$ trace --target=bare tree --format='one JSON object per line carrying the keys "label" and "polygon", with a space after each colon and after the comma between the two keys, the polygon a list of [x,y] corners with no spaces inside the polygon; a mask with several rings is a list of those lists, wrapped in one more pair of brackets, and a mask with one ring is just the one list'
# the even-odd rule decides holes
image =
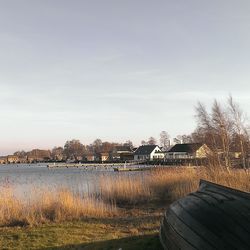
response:
{"label": "bare tree", "polygon": [[154,137],[150,137],[148,140],[148,145],[155,145],[157,142],[155,138]]}
{"label": "bare tree", "polygon": [[123,146],[127,146],[131,148],[132,150],[133,146],[133,142],[131,140],[127,140],[123,145]]}
{"label": "bare tree", "polygon": [[246,169],[246,165],[247,147],[247,142],[249,141],[249,137],[247,129],[245,122],[246,122],[246,118],[242,111],[237,103],[234,102],[232,96],[229,96],[228,100],[229,110],[231,117],[231,121],[232,119],[234,133],[236,136],[239,142],[241,155],[242,164],[244,169]]}
{"label": "bare tree", "polygon": [[162,131],[160,134],[160,144],[163,148],[163,150],[167,150],[170,146],[170,138],[169,134],[165,131]]}
{"label": "bare tree", "polygon": [[222,161],[228,170],[232,164],[232,159],[235,158],[235,153],[240,152],[240,156],[242,165],[246,170],[247,164],[248,149],[250,144],[249,141],[249,136],[245,116],[238,104],[234,102],[232,97],[230,95],[227,101],[227,105],[221,106],[216,99],[212,106],[211,114],[209,114],[204,106],[199,102],[196,108],[196,115],[198,123],[197,130],[191,135],[196,141],[205,142],[212,150],[216,159],[218,164],[222,167]]}
{"label": "bare tree", "polygon": [[95,153],[100,153],[102,150],[102,144],[103,144],[101,139],[97,139],[93,142],[92,147]]}
{"label": "bare tree", "polygon": [[19,151],[18,151],[13,154],[17,156],[23,158],[27,156],[27,153],[23,150]]}
{"label": "bare tree", "polygon": [[103,142],[102,144],[101,151],[107,153],[111,152],[118,144],[116,143],[107,142]]}
{"label": "bare tree", "polygon": [[209,146],[213,153],[213,155],[209,157],[210,163],[210,165],[214,166],[218,166],[221,167],[221,163],[219,153],[219,147],[215,129],[213,126],[212,119],[211,115],[208,113],[206,108],[202,103],[198,102],[198,104],[195,108],[196,112],[196,117],[198,125],[196,130],[192,135],[194,141],[199,142],[205,143]]}
{"label": "bare tree", "polygon": [[182,142],[182,140],[180,138],[176,137],[174,138],[173,139],[173,144],[181,144]]}
{"label": "bare tree", "polygon": [[186,134],[182,135],[177,135],[173,140],[174,143],[176,144],[191,143],[193,142],[192,136],[191,135],[187,135]]}
{"label": "bare tree", "polygon": [[182,138],[182,142],[185,143],[192,143],[193,142],[192,137],[191,135],[187,135],[185,134],[181,136]]}
{"label": "bare tree", "polygon": [[217,135],[220,140],[222,148],[222,152],[224,157],[225,164],[227,169],[229,169],[231,165],[230,156],[230,142],[231,144],[230,138],[230,134],[232,131],[232,124],[226,112],[217,101],[216,99],[212,107],[212,117],[213,127],[215,128]]}
{"label": "bare tree", "polygon": [[67,159],[74,159],[76,162],[78,159],[78,158],[82,157],[84,153],[85,149],[84,145],[82,144],[81,143],[79,140],[74,139],[70,141],[66,141],[65,145],[64,146],[64,154],[66,155]]}
{"label": "bare tree", "polygon": [[63,154],[64,156],[63,152],[63,148],[61,147],[54,147],[51,152],[52,159],[55,160],[62,160],[63,158]]}

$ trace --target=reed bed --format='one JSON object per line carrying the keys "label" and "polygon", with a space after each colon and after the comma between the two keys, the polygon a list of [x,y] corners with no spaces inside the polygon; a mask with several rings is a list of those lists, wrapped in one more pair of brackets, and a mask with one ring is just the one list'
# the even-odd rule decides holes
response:
{"label": "reed bed", "polygon": [[114,176],[105,176],[101,177],[99,182],[100,186],[100,195],[102,199],[116,204],[130,204],[128,205],[142,203],[147,201],[151,195],[150,189],[145,180],[144,176],[135,176],[127,175],[125,176],[121,173],[120,175]]}
{"label": "reed bed", "polygon": [[56,222],[67,221],[87,217],[107,217],[117,213],[117,209],[114,205],[105,203],[100,199],[93,196],[89,196],[81,197],[73,194],[73,193],[66,189],[56,190],[52,192],[46,189],[40,191],[35,194],[31,194],[23,199],[16,197],[12,187],[1,187],[0,194],[1,192],[0,201],[0,226],[15,226],[34,225],[49,222]]}
{"label": "reed bed", "polygon": [[172,202],[198,189],[200,179],[204,179],[219,184],[238,189],[243,191],[250,192],[250,174],[242,170],[232,170],[229,172],[216,169],[197,168],[175,167],[167,167],[165,168],[157,169],[150,172],[150,174],[145,174],[144,179],[140,176],[119,176],[116,178],[110,177],[106,177],[100,181],[101,196],[104,200],[108,200],[118,204],[136,204],[155,201],[155,200]]}
{"label": "reed bed", "polygon": [[243,191],[250,192],[250,175],[243,170],[237,170],[225,171],[217,169],[197,168],[179,168],[160,169],[153,172],[152,173],[149,178],[148,184],[153,193],[163,199],[167,199],[171,202],[197,190],[199,185],[200,179],[207,180],[219,184],[237,189]]}
{"label": "reed bed", "polygon": [[174,168],[164,168],[155,170],[148,176],[147,185],[149,185],[152,195],[156,197],[161,200],[166,201],[166,200],[171,202],[182,197],[191,192],[195,191],[197,188],[199,183],[199,179],[200,179],[196,170],[192,168],[186,168],[186,169],[178,167]]}

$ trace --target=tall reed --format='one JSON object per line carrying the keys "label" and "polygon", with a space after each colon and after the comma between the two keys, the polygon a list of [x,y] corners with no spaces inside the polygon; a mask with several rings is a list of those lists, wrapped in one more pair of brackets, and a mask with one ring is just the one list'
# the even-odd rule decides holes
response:
{"label": "tall reed", "polygon": [[143,179],[142,176],[124,176],[120,175],[115,178],[113,177],[106,177],[100,180],[101,196],[104,200],[112,200],[119,204],[133,204],[144,203],[148,201],[158,200],[159,201],[167,201],[171,202],[184,196],[191,192],[193,192],[198,189],[200,179],[203,179],[223,185],[238,189],[244,191],[250,191],[250,175],[242,170],[233,170],[230,172],[219,170],[214,170],[202,168],[169,167],[154,170],[145,175]]}
{"label": "tall reed", "polygon": [[151,196],[150,187],[145,183],[145,179],[142,174],[142,176],[124,176],[121,172],[121,174],[114,176],[104,176],[100,178],[100,194],[103,199],[118,204],[135,204],[144,202]]}
{"label": "tall reed", "polygon": [[68,190],[65,189],[50,191],[46,189],[38,191],[35,196],[31,194],[23,199],[14,195],[14,189],[11,187],[0,187],[0,225],[33,225],[53,221],[61,221],[77,219],[84,217],[106,217],[117,213],[117,208],[113,205],[104,203],[102,200],[92,196],[81,197],[73,194]]}
{"label": "tall reed", "polygon": [[217,169],[195,168],[179,168],[164,168],[157,170],[153,171],[149,178],[148,182],[150,187],[151,192],[157,195],[163,199],[169,199],[169,201],[173,201],[186,195],[197,190],[199,183],[200,179],[204,179],[212,182],[230,187],[244,191],[249,192],[250,190],[250,175],[243,170],[231,170],[230,172]]}

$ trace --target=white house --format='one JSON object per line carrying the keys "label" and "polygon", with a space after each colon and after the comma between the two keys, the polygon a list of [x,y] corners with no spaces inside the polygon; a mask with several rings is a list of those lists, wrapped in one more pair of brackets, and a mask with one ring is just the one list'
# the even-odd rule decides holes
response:
{"label": "white house", "polygon": [[164,159],[164,154],[160,148],[156,145],[144,145],[139,147],[138,147],[136,151],[134,153],[134,160],[139,161],[144,160],[148,160],[150,161],[155,160],[159,160]]}

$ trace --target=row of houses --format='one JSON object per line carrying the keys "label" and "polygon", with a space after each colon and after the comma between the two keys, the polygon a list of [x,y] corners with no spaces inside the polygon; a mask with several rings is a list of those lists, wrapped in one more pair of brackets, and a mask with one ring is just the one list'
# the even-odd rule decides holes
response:
{"label": "row of houses", "polygon": [[134,160],[140,161],[141,160],[153,161],[156,160],[180,159],[199,159],[206,158],[209,153],[211,152],[209,148],[205,144],[197,143],[190,143],[186,144],[177,144],[175,145],[167,151],[163,151],[158,145],[144,145],[139,147],[134,153]]}
{"label": "row of houses", "polygon": [[28,156],[22,157],[15,155],[9,155],[7,156],[1,156],[0,159],[0,164],[8,164],[19,163],[28,163],[41,162],[45,162],[51,160],[48,158],[42,157]]}
{"label": "row of houses", "polygon": [[45,150],[35,149],[31,151],[24,154],[17,154],[5,156],[1,156],[0,159],[0,164],[13,163],[28,163],[39,162],[43,162],[50,161],[51,159],[51,155],[50,150]]}
{"label": "row of houses", "polygon": [[143,145],[133,149],[127,146],[121,146],[115,147],[114,151],[108,152],[104,152],[96,154],[94,153],[90,153],[77,160],[90,161],[99,161],[103,162],[108,161],[155,161],[161,161],[169,159],[189,159],[202,158],[206,158],[210,150],[205,144],[197,143],[191,143],[187,144],[177,144],[172,147],[169,151],[163,151],[162,148],[157,145]]}
{"label": "row of houses", "polygon": [[[209,148],[205,144],[197,143],[190,143],[188,144],[178,144],[174,145],[171,149],[167,151],[163,151],[162,148],[157,145],[143,145],[137,148],[131,148],[127,146],[118,146],[114,148],[111,152],[89,153],[82,156],[76,157],[77,161],[93,162],[120,161],[162,161],[170,159],[189,159],[206,158],[209,153]],[[46,155],[46,158],[35,158],[34,155],[21,158],[15,155],[10,155],[12,156],[0,157],[0,163],[28,163],[42,161],[52,161],[56,159],[49,159]],[[66,160],[61,155],[61,158],[56,158],[62,161]]]}

